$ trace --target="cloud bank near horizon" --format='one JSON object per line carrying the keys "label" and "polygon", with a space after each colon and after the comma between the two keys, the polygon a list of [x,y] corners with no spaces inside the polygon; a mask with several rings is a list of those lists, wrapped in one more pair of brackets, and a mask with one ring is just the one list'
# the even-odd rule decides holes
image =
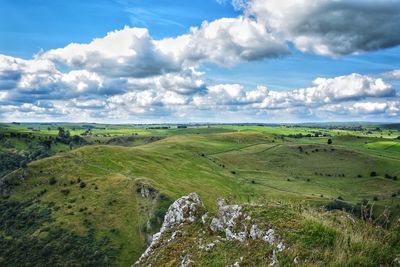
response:
{"label": "cloud bank near horizon", "polygon": [[301,0],[295,1],[261,0],[239,1],[233,0],[234,8],[244,12],[237,18],[223,18],[194,27],[186,34],[174,37],[156,40],[149,33],[148,29],[127,27],[109,33],[86,44],[72,43],[62,48],[41,52],[28,60],[0,54],[0,121],[18,120],[109,121],[133,122],[170,121],[299,121],[349,119],[371,119],[392,120],[398,118],[400,111],[400,98],[390,80],[400,79],[399,70],[394,70],[379,77],[354,73],[337,77],[318,77],[306,88],[294,88],[288,91],[270,89],[261,84],[252,89],[240,84],[221,83],[207,79],[200,69],[206,64],[214,64],[225,68],[248,62],[281,58],[290,55],[292,47],[299,51],[333,58],[344,55],[363,53],[400,45],[400,6],[397,0],[383,0],[378,3],[370,1],[333,1],[323,0],[309,1]]}

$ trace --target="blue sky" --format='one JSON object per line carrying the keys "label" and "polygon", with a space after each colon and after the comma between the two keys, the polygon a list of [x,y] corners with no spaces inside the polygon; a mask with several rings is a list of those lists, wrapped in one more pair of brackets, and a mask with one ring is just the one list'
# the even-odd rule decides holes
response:
{"label": "blue sky", "polygon": [[211,21],[221,17],[229,17],[238,15],[231,5],[220,5],[215,0],[193,1],[150,0],[53,0],[2,0],[0,12],[0,53],[25,58],[29,58],[41,49],[47,50],[65,46],[72,42],[83,43],[90,42],[93,38],[102,37],[108,32],[122,28],[126,25],[134,27],[147,27],[155,39],[174,36],[186,33],[190,27],[200,25],[202,21],[207,20]]}
{"label": "blue sky", "polygon": [[[0,12],[0,54],[4,56],[0,69],[0,120],[68,120],[114,121],[116,117],[121,122],[151,122],[160,120],[177,121],[263,121],[268,122],[342,120],[370,120],[397,121],[399,104],[398,94],[400,61],[400,33],[392,31],[399,25],[399,0],[386,0],[373,5],[370,0],[349,2],[318,0],[314,10],[307,7],[307,0],[300,6],[282,6],[278,0],[251,0],[244,2],[247,6],[241,9],[234,8],[236,2],[209,0],[196,1],[146,0],[67,0],[2,0]],[[126,44],[127,54],[107,51],[91,42],[95,37],[105,41],[107,33],[116,31],[115,44],[141,36],[143,32],[128,30],[135,27],[148,30],[146,40]],[[287,15],[278,28],[272,22],[276,10]],[[178,37],[189,35],[183,52],[173,50],[183,43]],[[329,20],[332,10],[339,10],[342,17]],[[78,117],[64,110],[83,111],[84,117]],[[128,56],[130,50],[146,55],[139,58]],[[68,48],[74,43],[85,44],[77,49]],[[142,48],[154,44],[156,52]],[[81,62],[82,53],[89,55],[85,62]],[[356,13],[361,16],[359,20],[352,22]],[[312,88],[304,93],[297,92],[303,88]],[[174,38],[173,43],[167,43],[165,38]],[[197,27],[197,34],[190,31],[191,27]],[[315,85],[316,78],[326,79]],[[137,72],[138,68],[145,68],[146,72]],[[202,21],[209,21],[208,25],[202,26]],[[118,74],[109,75],[110,69]],[[40,94],[38,87],[47,94]],[[306,30],[302,25],[311,25]],[[384,108],[382,103],[391,103]],[[127,103],[120,99],[131,99]]]}

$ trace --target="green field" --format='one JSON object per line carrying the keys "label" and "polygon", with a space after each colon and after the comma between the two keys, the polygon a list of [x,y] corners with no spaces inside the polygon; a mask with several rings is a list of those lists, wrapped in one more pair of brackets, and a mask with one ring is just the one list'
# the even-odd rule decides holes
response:
{"label": "green field", "polygon": [[[167,207],[174,199],[191,192],[197,192],[209,210],[214,212],[216,200],[222,197],[236,203],[246,204],[259,201],[289,203],[317,208],[326,205],[339,198],[347,204],[355,206],[366,200],[373,204],[377,219],[382,212],[391,213],[385,226],[395,224],[400,214],[400,145],[398,130],[372,126],[365,127],[361,130],[278,126],[240,126],[234,125],[196,126],[185,128],[151,129],[147,126],[95,125],[90,136],[82,136],[88,143],[71,146],[62,143],[52,144],[49,155],[12,170],[2,178],[3,193],[2,212],[9,210],[9,203],[13,202],[22,209],[21,214],[28,214],[33,222],[44,221],[26,229],[13,229],[10,225],[18,220],[18,216],[4,215],[0,232],[1,248],[7,247],[10,254],[0,253],[0,265],[11,266],[20,265],[23,260],[13,249],[25,240],[45,240],[56,228],[69,237],[86,238],[87,254],[94,253],[91,249],[99,244],[106,250],[101,257],[90,259],[90,264],[128,266],[137,260],[146,247],[148,235],[158,231]],[[0,132],[6,135],[0,142],[0,152],[23,153],[40,144],[38,136],[57,136],[59,126],[70,130],[71,135],[80,135],[87,130],[82,124],[49,125],[19,125],[7,124],[0,127]],[[154,198],[144,199],[138,192],[143,184],[154,190]],[[38,137],[29,139],[7,136],[11,132],[29,133]],[[64,256],[72,258],[71,265],[86,257],[78,253]],[[63,250],[61,244],[55,243],[52,250]],[[54,265],[58,265],[61,259],[54,258]],[[32,249],[26,255],[39,253]],[[332,144],[327,144],[327,139],[332,139]],[[37,213],[32,213],[36,208],[41,210]],[[134,135],[135,139],[126,139]]]}

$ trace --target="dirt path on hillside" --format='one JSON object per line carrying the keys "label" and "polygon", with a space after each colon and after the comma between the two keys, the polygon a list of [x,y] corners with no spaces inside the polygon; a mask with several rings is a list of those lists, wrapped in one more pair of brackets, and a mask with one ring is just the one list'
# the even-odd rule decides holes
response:
{"label": "dirt path on hillside", "polygon": [[[244,147],[231,149],[226,151],[216,152],[217,153],[208,154],[208,156],[213,156],[228,153],[232,152],[237,151],[243,150],[248,148],[260,145],[267,145],[270,143],[259,143],[255,144],[252,144]],[[262,151],[254,152],[254,154],[259,153],[261,153],[276,147],[281,145],[282,144],[278,144],[274,145],[270,146],[272,147],[268,147]]]}

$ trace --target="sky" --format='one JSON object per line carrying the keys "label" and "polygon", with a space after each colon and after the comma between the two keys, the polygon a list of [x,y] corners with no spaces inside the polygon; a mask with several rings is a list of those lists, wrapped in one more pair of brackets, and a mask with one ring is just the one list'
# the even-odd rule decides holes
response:
{"label": "sky", "polygon": [[352,1],[338,0],[185,0],[1,0],[0,17],[0,121],[49,122],[166,123],[213,122],[229,123],[252,122],[277,123],[294,122],[359,121],[400,122],[400,0],[356,0]]}

